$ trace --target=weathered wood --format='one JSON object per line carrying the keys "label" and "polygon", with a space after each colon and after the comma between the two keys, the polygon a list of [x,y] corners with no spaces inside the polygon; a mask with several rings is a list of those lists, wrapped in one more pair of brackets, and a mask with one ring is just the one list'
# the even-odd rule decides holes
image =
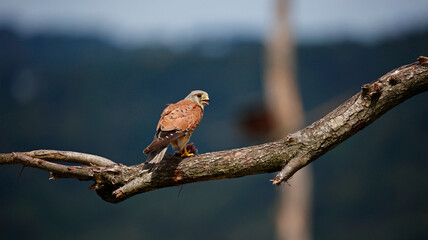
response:
{"label": "weathered wood", "polygon": [[[125,166],[101,157],[88,154],[50,150],[39,150],[30,152],[18,153],[0,154],[0,164],[19,164],[51,171],[51,178],[73,178],[96,181],[91,188],[97,191],[98,195],[106,201],[114,203],[120,202],[137,194],[165,187],[180,185],[188,183],[226,178],[233,178],[262,173],[281,171],[272,182],[277,185],[290,178],[297,171],[327,152],[377,119],[386,112],[407,99],[417,94],[428,90],[428,57],[419,57],[417,62],[395,69],[373,82],[362,86],[361,91],[321,119],[307,127],[280,140],[255,146],[203,154],[188,158],[182,159],[168,155],[157,165],[154,171],[149,171],[153,166],[144,163],[132,166]],[[90,166],[69,166],[55,163],[51,161],[85,164]]]}

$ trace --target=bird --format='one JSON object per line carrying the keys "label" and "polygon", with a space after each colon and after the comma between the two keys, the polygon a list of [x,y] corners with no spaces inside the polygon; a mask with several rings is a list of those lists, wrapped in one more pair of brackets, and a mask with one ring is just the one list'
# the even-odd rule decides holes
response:
{"label": "bird", "polygon": [[175,152],[182,157],[189,157],[194,155],[193,153],[189,152],[186,146],[189,141],[191,136],[203,117],[204,110],[204,106],[209,105],[210,101],[208,93],[201,90],[194,90],[182,100],[174,104],[170,104],[164,109],[158,122],[154,139],[150,145],[142,152],[147,155],[146,163],[159,163],[163,158],[169,145],[171,144],[173,148],[177,148],[179,152]]}

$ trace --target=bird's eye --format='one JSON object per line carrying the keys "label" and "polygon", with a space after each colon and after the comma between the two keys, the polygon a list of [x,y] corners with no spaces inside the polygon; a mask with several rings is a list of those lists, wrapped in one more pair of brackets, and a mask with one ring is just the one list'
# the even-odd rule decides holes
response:
{"label": "bird's eye", "polygon": [[202,97],[202,94],[198,94],[197,97],[200,98]]}

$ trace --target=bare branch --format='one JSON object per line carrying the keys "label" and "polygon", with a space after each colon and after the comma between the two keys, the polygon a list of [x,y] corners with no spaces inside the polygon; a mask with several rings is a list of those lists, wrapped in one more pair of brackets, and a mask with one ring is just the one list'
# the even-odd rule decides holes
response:
{"label": "bare branch", "polygon": [[[144,163],[132,166],[125,166],[101,157],[88,154],[47,150],[40,150],[24,153],[18,153],[0,154],[0,164],[20,164],[50,171],[53,178],[59,178],[68,177],[96,181],[91,188],[96,190],[98,195],[106,201],[114,203],[120,202],[139,193],[150,191],[160,188],[195,182],[226,178],[234,178],[248,175],[281,171],[272,182],[278,184],[289,179],[294,173],[330,150],[374,121],[386,112],[407,99],[417,94],[428,90],[428,57],[419,57],[418,62],[398,68],[388,73],[372,83],[363,85],[361,91],[321,119],[307,127],[280,140],[255,146],[203,154],[183,159],[177,158],[170,155],[165,157],[156,167],[156,171],[149,171],[153,166]],[[70,166],[54,163],[50,161],[70,162],[91,165],[89,166]]]}
{"label": "bare branch", "polygon": [[45,150],[36,150],[27,153],[26,155],[42,159],[54,161],[69,162],[83,164],[88,165],[107,166],[115,164],[115,162],[103,157],[95,155],[77,152],[67,151]]}
{"label": "bare branch", "polygon": [[93,171],[89,167],[75,166],[68,166],[50,162],[45,160],[40,159],[31,157],[21,153],[11,153],[12,157],[16,162],[21,164],[27,166],[38,168],[49,171],[54,174],[60,175],[65,177],[76,178],[80,180],[91,180],[93,177]]}
{"label": "bare branch", "polygon": [[[116,163],[106,158],[100,156],[89,154],[77,152],[68,151],[48,150],[35,150],[28,152],[22,152],[20,153],[30,157],[52,161],[59,162],[67,162],[88,165],[107,166],[112,165]],[[17,160],[13,154],[0,154],[0,164],[16,164]]]}

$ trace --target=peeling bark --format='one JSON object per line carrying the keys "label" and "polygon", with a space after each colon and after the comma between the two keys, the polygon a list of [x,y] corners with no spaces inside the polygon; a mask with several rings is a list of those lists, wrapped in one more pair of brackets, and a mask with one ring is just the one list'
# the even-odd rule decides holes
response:
{"label": "peeling bark", "polygon": [[[0,154],[0,164],[18,164],[43,169],[51,172],[51,179],[62,178],[76,178],[82,180],[91,180],[96,182],[91,186],[103,200],[113,203],[117,203],[137,194],[165,187],[180,185],[188,183],[226,178],[233,178],[262,173],[280,171],[273,181],[274,185],[286,181],[297,171],[327,152],[374,121],[386,112],[407,99],[417,94],[428,90],[428,57],[419,57],[417,62],[395,69],[373,82],[362,86],[361,91],[321,119],[307,127],[280,140],[255,146],[203,154],[188,158],[182,159],[168,155],[161,161],[153,172],[148,171],[152,166],[144,163],[132,166],[126,166],[98,156],[81,153],[50,150],[40,150],[28,152]],[[52,162],[67,162],[85,164],[82,166],[70,166]]]}

